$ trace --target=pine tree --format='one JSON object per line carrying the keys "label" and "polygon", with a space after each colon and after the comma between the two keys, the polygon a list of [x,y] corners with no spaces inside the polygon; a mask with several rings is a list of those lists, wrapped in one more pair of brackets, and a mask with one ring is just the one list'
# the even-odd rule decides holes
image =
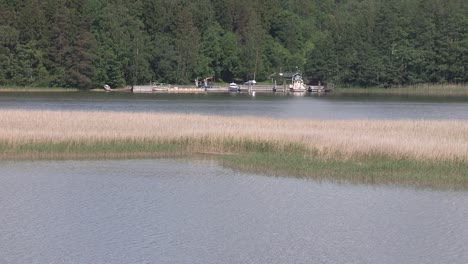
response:
{"label": "pine tree", "polygon": [[177,64],[175,71],[177,82],[184,83],[190,82],[193,77],[193,70],[200,58],[200,38],[198,30],[195,26],[192,19],[192,15],[189,8],[185,7],[181,7],[180,15],[176,19],[176,28],[174,42],[176,57],[175,59]]}

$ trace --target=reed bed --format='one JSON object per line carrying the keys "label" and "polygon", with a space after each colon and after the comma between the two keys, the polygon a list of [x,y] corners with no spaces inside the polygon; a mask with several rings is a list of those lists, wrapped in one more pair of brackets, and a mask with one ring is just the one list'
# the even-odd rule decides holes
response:
{"label": "reed bed", "polygon": [[281,119],[241,116],[217,116],[192,114],[96,112],[87,111],[77,112],[10,110],[0,110],[0,147],[3,159],[15,154],[28,152],[33,153],[71,153],[78,150],[84,153],[114,152],[119,153],[147,153],[176,151],[198,153],[287,152],[338,160],[388,158],[396,160],[411,160],[423,162],[468,162],[468,122],[460,120],[441,121],[437,120],[315,120]]}

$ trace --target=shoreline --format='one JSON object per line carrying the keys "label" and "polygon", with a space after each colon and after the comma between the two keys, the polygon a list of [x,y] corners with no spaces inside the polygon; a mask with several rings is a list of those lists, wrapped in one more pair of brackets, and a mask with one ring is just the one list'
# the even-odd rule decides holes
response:
{"label": "shoreline", "polygon": [[271,149],[262,151],[257,150],[233,152],[210,152],[192,151],[183,146],[184,142],[174,143],[172,145],[146,142],[142,144],[138,142],[119,144],[115,142],[108,144],[104,143],[89,145],[70,142],[56,145],[32,144],[18,145],[13,149],[9,146],[2,145],[1,150],[10,147],[10,151],[2,151],[0,161],[49,160],[117,160],[140,159],[206,159],[213,160],[222,166],[245,173],[251,173],[269,176],[302,178],[341,183],[381,185],[391,185],[407,187],[440,190],[453,190],[468,191],[468,162],[462,161],[439,162],[435,161],[419,161],[412,159],[397,159],[389,157],[360,157],[346,159],[330,158],[324,158],[300,149],[281,151]]}
{"label": "shoreline", "polygon": [[419,85],[397,86],[388,88],[378,87],[363,88],[355,87],[343,88],[345,87],[338,87],[334,89],[334,93],[339,94],[354,94],[358,95],[361,94],[370,95],[368,94],[377,95],[403,95],[426,96],[468,96],[468,84],[421,84]]}
{"label": "shoreline", "polygon": [[[419,85],[396,86],[387,88],[379,87],[371,87],[367,88],[355,87],[335,87],[330,94],[345,95],[395,95],[430,96],[468,96],[468,84],[417,84]],[[0,92],[80,92],[132,92],[128,87],[115,88],[110,91],[105,91],[104,88],[94,88],[82,90],[76,88],[48,87],[0,87]],[[185,85],[172,85],[175,87],[181,87],[179,91],[157,91],[147,92],[156,94],[159,93],[198,93],[205,92],[204,89],[196,88]],[[272,86],[269,84],[260,84],[258,85],[267,87]],[[267,90],[270,92],[268,87],[264,92]]]}

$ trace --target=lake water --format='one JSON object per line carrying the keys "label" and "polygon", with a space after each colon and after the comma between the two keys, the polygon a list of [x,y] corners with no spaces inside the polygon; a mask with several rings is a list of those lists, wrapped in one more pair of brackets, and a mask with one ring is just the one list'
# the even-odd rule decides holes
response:
{"label": "lake water", "polygon": [[287,96],[280,94],[258,94],[254,97],[247,94],[137,94],[122,92],[95,92],[43,93],[39,92],[29,93],[9,93],[1,92],[0,97],[0,109],[68,110],[73,111],[87,110],[98,111],[161,112],[191,113],[225,115],[245,115],[266,116],[282,118],[335,119],[468,119],[468,97],[444,97],[377,95],[340,96],[336,95],[318,96]]}
{"label": "lake water", "polygon": [[[468,259],[468,192],[421,190],[400,187],[342,184],[284,177],[270,177],[236,172],[209,161],[191,160],[120,160],[116,161],[0,161],[0,263],[321,263],[465,263]],[[397,96],[291,96],[259,94],[255,97],[241,94],[145,94],[76,92],[66,93],[1,93],[0,97],[0,109],[27,109],[65,111],[89,111],[167,112],[230,115],[248,115],[287,118],[330,119],[453,119],[468,120],[468,98]]]}
{"label": "lake water", "polygon": [[340,184],[285,177],[270,177],[241,173],[226,169],[210,161],[164,160],[114,160],[108,161],[0,161],[0,263],[247,263],[465,263],[468,259],[468,192],[420,190],[388,186],[356,185]]}

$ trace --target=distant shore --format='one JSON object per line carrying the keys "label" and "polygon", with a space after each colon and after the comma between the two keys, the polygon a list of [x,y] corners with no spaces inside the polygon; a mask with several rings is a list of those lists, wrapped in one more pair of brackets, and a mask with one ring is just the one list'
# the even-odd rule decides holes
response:
{"label": "distant shore", "polygon": [[[417,85],[401,86],[375,87],[366,88],[354,87],[336,87],[331,90],[333,90],[332,94],[361,94],[365,95],[369,94],[382,95],[404,95],[427,96],[468,96],[468,84],[419,84]],[[0,92],[73,92],[82,91],[105,92],[104,88],[94,88],[86,90],[82,90],[75,88],[45,87],[0,87]],[[132,90],[129,87],[113,88],[112,91],[119,92],[127,92]],[[172,85],[172,87],[182,87],[180,92],[194,87],[190,85]],[[264,87],[261,91],[270,91],[270,84],[260,83],[259,86]],[[218,87],[227,87],[229,84],[219,84]]]}
{"label": "distant shore", "polygon": [[212,155],[226,166],[243,170],[276,175],[291,175],[303,177],[328,178],[344,181],[378,182],[433,187],[446,186],[468,188],[468,121],[409,120],[391,121],[367,120],[336,120],[332,121],[249,117],[234,117],[187,114],[91,112],[73,112],[10,110],[0,110],[0,160],[32,159],[91,159],[181,157],[197,155]]}

